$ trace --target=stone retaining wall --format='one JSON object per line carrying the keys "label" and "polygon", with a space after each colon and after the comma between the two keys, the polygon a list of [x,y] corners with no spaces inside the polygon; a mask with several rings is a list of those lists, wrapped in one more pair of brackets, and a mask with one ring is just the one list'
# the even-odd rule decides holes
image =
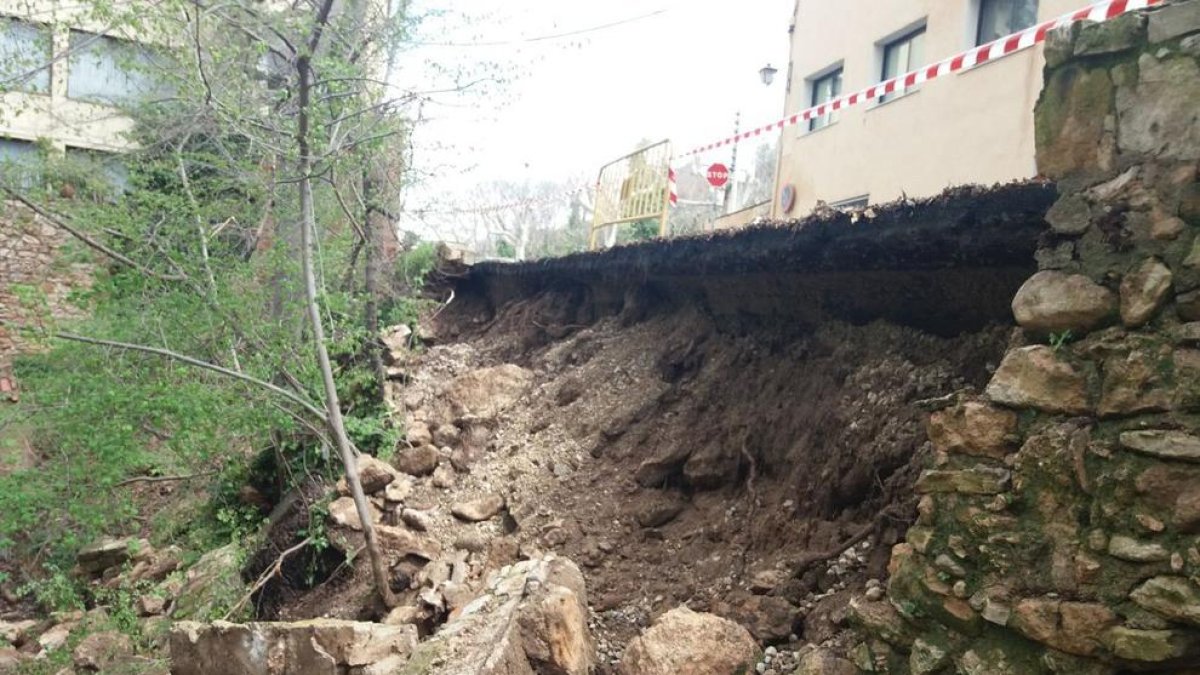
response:
{"label": "stone retaining wall", "polygon": [[1101,25],[1078,25],[1053,35],[1047,49],[1046,86],[1036,110],[1039,168],[1059,185],[1059,198],[1046,217],[1054,229],[1036,253],[1040,270],[1017,292],[1012,309],[1021,329],[985,391],[932,414],[928,426],[936,460],[916,484],[921,496],[917,523],[893,550],[888,598],[882,603],[855,603],[854,616],[874,637],[852,651],[857,667],[871,672],[1056,673],[1175,672],[1200,665],[1200,227],[1200,0],[1187,0]]}
{"label": "stone retaining wall", "polygon": [[[74,242],[68,243],[68,235],[24,207],[10,202],[1,202],[0,207],[0,319],[17,322],[35,321],[47,312],[54,318],[77,318],[82,311],[67,299],[73,289],[85,288],[91,283],[92,269],[85,256],[79,255]],[[32,347],[9,328],[0,325],[0,367],[14,354]]]}

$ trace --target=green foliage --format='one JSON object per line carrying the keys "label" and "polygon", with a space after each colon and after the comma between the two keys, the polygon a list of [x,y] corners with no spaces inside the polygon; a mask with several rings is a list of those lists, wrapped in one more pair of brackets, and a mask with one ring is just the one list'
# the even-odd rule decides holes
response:
{"label": "green foliage", "polygon": [[502,258],[506,258],[511,259],[516,257],[516,250],[512,243],[506,239],[502,239],[497,242],[496,247],[497,255]]}
{"label": "green foliage", "polygon": [[1073,341],[1074,337],[1072,331],[1068,330],[1062,332],[1052,333],[1049,336],[1049,342],[1053,351],[1057,353],[1066,345]]}
{"label": "green foliage", "polygon": [[49,611],[68,611],[84,609],[84,598],[83,591],[70,576],[54,563],[48,563],[43,567],[46,574],[44,578],[31,581],[18,589],[18,594],[32,597],[39,605]]}
{"label": "green foliage", "polygon": [[427,241],[418,244],[400,254],[396,261],[396,272],[407,288],[412,289],[418,289],[425,285],[425,281],[437,263],[437,246]]}
{"label": "green foliage", "polygon": [[659,235],[659,221],[654,219],[644,219],[632,223],[627,227],[622,227],[619,236],[619,240],[623,242],[630,242],[647,241],[656,237]]}

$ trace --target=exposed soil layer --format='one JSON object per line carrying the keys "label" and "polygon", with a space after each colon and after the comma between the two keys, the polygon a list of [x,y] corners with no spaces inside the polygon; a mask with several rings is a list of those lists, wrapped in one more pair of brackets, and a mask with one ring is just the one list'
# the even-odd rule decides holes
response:
{"label": "exposed soil layer", "polygon": [[[838,644],[848,594],[861,592],[868,579],[884,579],[890,546],[901,538],[916,510],[912,486],[929,453],[922,402],[982,388],[1004,352],[1010,333],[1009,299],[1033,266],[1031,253],[1045,226],[1040,216],[1054,191],[1041,185],[1021,185],[982,194],[956,192],[923,205],[902,204],[852,225],[845,214],[779,230],[761,229],[711,240],[658,243],[545,263],[477,266],[457,281],[454,299],[436,318],[438,345],[412,358],[395,402],[411,418],[470,441],[479,451],[447,487],[419,478],[409,503],[434,515],[430,534],[448,549],[467,549],[473,574],[552,549],[583,566],[603,657],[610,663],[653,617],[682,603],[741,621],[764,643],[818,642]],[[452,377],[507,362],[531,370],[533,383],[513,405],[488,420],[454,417],[439,400]],[[300,594],[279,611],[282,617],[369,614],[366,569],[359,563],[313,593]],[[504,517],[476,524],[458,522],[449,505],[497,491],[507,499]],[[862,532],[857,564],[795,565],[815,551],[840,551]],[[739,247],[750,264],[734,264]]]}

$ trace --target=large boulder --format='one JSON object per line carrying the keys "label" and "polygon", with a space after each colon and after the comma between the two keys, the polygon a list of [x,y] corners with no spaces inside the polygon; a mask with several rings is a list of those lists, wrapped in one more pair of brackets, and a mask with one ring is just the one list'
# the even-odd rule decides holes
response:
{"label": "large boulder", "polygon": [[77,554],[76,560],[81,570],[88,574],[97,575],[112,567],[116,567],[135,559],[139,560],[144,559],[152,553],[152,549],[148,540],[131,537],[116,538],[105,537],[81,549]]}
{"label": "large boulder", "polygon": [[986,388],[986,396],[994,402],[1015,407],[1030,407],[1053,413],[1086,414],[1090,409],[1086,377],[1064,360],[1060,359],[1052,348],[1042,345],[1035,345],[1009,351]]}
{"label": "large boulder", "polygon": [[468,417],[482,419],[493,418],[520,398],[533,381],[533,372],[512,363],[498,366],[476,370],[460,376],[451,382],[446,389],[443,396],[454,418]]}
{"label": "large boulder", "polygon": [[117,631],[105,631],[90,634],[83,639],[75,648],[72,653],[73,663],[77,672],[107,672],[114,664],[133,655],[133,645],[129,637]]}
{"label": "large boulder", "polygon": [[646,631],[629,644],[619,665],[618,672],[622,675],[723,675],[752,672],[757,661],[758,647],[750,633],[738,624],[711,614],[697,613],[685,607],[679,607],[664,614]]}
{"label": "large boulder", "polygon": [[1028,330],[1044,333],[1071,331],[1077,334],[1085,333],[1100,325],[1116,313],[1117,305],[1116,297],[1112,292],[1083,275],[1070,275],[1055,271],[1043,271],[1035,274],[1027,280],[1017,293],[1012,303],[1013,314],[1019,325]]}
{"label": "large boulder", "polygon": [[230,544],[224,547],[212,550],[201,557],[186,573],[186,580],[173,605],[171,616],[176,619],[205,620],[220,617],[234,605],[246,591],[246,585],[241,576],[241,552],[237,544]]}
{"label": "large boulder", "polygon": [[266,673],[285,675],[340,675],[344,673],[383,672],[377,665],[386,664],[394,670],[400,667],[417,644],[417,628],[412,625],[390,625],[327,619],[315,619],[292,623],[262,623],[236,624],[220,621],[209,624],[177,622],[170,635],[171,672],[175,675],[260,675]]}

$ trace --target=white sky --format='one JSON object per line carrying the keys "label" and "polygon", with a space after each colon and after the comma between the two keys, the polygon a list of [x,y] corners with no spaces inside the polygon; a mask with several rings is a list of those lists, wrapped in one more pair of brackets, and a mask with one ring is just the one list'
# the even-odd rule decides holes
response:
{"label": "white sky", "polygon": [[[736,111],[742,111],[744,129],[782,116],[788,52],[787,28],[794,0],[610,0],[586,3],[570,0],[414,0],[416,11],[444,11],[444,15],[424,21],[417,40],[460,45],[504,42],[493,46],[420,46],[402,56],[398,83],[416,89],[439,89],[489,73],[504,78],[504,84],[479,86],[461,95],[436,94],[421,109],[426,122],[416,131],[414,165],[429,176],[408,202],[423,207],[437,194],[466,190],[473,184],[495,178],[539,180],[590,179],[602,164],[634,149],[640,140],[671,139],[677,153],[731,134]],[[536,37],[585,29],[621,21],[627,23],[561,39],[527,41]],[[769,62],[781,71],[770,88],[763,86],[757,71]],[[712,160],[728,161],[728,148],[713,153]]]}

